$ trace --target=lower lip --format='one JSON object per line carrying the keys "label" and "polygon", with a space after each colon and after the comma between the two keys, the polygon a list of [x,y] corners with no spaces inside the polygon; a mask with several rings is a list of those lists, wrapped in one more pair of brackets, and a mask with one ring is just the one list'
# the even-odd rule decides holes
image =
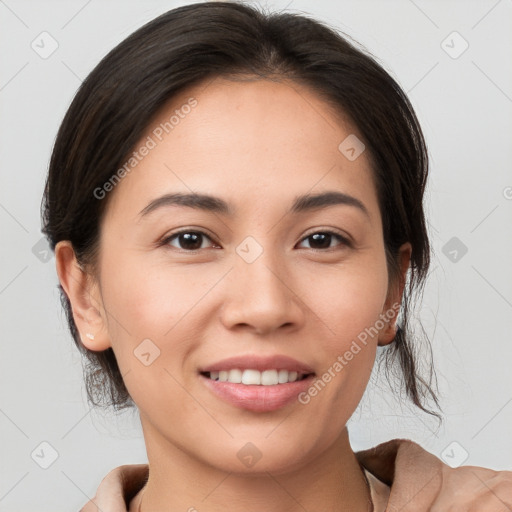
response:
{"label": "lower lip", "polygon": [[225,401],[239,408],[256,412],[265,412],[277,410],[297,400],[297,396],[309,388],[315,376],[311,375],[302,380],[288,383],[267,386],[261,385],[248,385],[217,381],[200,374],[201,379],[210,390],[216,395]]}

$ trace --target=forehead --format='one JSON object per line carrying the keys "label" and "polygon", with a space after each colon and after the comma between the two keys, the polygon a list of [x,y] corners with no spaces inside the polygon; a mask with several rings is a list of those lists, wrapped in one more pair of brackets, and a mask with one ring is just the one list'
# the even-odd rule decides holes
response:
{"label": "forehead", "polygon": [[376,197],[368,155],[364,151],[355,159],[350,158],[343,152],[345,141],[360,140],[356,127],[308,88],[290,81],[251,80],[235,81],[217,78],[184,90],[165,105],[152,120],[134,150],[139,156],[126,161],[129,170],[115,188],[109,209],[114,210],[121,205],[125,209],[131,206],[139,212],[156,193],[173,192],[189,193],[195,191],[223,197],[239,212],[245,207],[252,206],[252,211],[305,194],[335,189],[363,198],[370,211],[376,204]]}

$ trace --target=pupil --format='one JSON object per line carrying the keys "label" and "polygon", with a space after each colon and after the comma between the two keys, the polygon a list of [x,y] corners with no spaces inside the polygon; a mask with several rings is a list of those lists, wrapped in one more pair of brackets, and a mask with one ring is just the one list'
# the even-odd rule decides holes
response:
{"label": "pupil", "polygon": [[324,242],[327,240],[328,241],[327,245],[321,243],[319,244],[323,246],[320,248],[328,248],[330,245],[330,239],[331,235],[324,233],[320,233],[309,236],[316,242],[318,242],[318,241],[322,242],[322,237]]}
{"label": "pupil", "polygon": [[[180,239],[186,243],[182,244],[187,248],[192,250],[199,249],[201,246],[200,239],[200,235],[193,233],[183,233],[185,234],[180,234]],[[191,248],[191,240],[193,245]],[[195,246],[194,243],[194,239],[195,241]]]}

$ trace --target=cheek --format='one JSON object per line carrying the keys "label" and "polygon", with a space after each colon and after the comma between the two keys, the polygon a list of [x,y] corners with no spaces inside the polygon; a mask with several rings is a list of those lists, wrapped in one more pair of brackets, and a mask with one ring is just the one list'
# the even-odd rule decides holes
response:
{"label": "cheek", "polygon": [[370,344],[376,343],[376,329],[382,328],[382,324],[379,320],[386,300],[388,279],[385,259],[380,257],[363,260],[357,265],[348,266],[337,271],[323,274],[318,273],[309,281],[317,284],[308,293],[308,300],[311,304],[315,304],[314,310],[325,326],[323,347],[332,354],[340,354],[349,348],[353,340],[366,341]]}
{"label": "cheek", "polygon": [[[318,393],[322,392],[324,404],[328,406],[335,406],[341,413],[355,409],[367,385],[375,359],[379,331],[384,327],[381,317],[387,294],[387,270],[384,257],[375,257],[360,264],[328,274],[317,273],[310,281],[317,284],[308,291],[306,302],[313,305],[312,309],[321,322],[316,324],[321,326],[315,348],[315,355],[318,365],[322,369],[317,377],[320,381],[317,386]],[[328,387],[327,394],[322,390]]]}
{"label": "cheek", "polygon": [[197,283],[191,282],[187,272],[173,272],[172,277],[163,275],[162,269],[157,270],[146,265],[130,265],[129,261],[123,260],[123,265],[118,265],[105,277],[103,297],[109,320],[108,328],[114,352],[126,387],[130,395],[141,411],[153,411],[161,405],[160,400],[165,396],[166,407],[174,408],[169,404],[179,404],[184,413],[191,404],[182,395],[181,387],[171,377],[175,375],[181,381],[179,370],[188,354],[195,346],[194,330],[199,323],[194,321],[194,306],[202,295],[202,287]]}
{"label": "cheek", "polygon": [[103,297],[106,308],[115,322],[122,324],[123,329],[114,329],[114,333],[124,338],[128,334],[135,341],[150,338],[161,340],[173,330],[181,327],[181,322],[200,300],[206,291],[214,285],[214,275],[201,280],[194,266],[168,267],[148,264],[141,258],[132,260],[125,258],[121,263],[110,265],[106,261],[104,266],[112,269],[105,275]]}
{"label": "cheek", "polygon": [[127,375],[125,383],[133,399],[138,403],[138,396],[143,403],[150,396],[157,396],[162,383],[171,379],[165,370],[175,376],[184,372],[183,366],[189,361],[189,355],[198,348],[205,327],[205,306],[216,294],[215,285],[225,273],[225,269],[199,273],[195,265],[166,266],[145,263],[140,259],[131,261],[128,257],[117,259],[113,257],[104,260],[103,299],[107,312],[109,333],[118,364],[123,375]]}
{"label": "cheek", "polygon": [[[128,388],[129,382],[139,378],[141,372],[145,372],[144,378],[148,377],[150,369],[154,370],[162,359],[166,351],[162,341],[166,332],[168,340],[172,334],[174,327],[186,313],[186,309],[190,301],[187,296],[189,288],[183,285],[183,278],[179,274],[172,284],[148,265],[143,265],[127,258],[118,259],[111,257],[104,260],[102,270],[102,296],[106,315],[108,319],[108,331],[115,355],[123,375],[130,373],[130,378],[125,380]],[[151,361],[151,366],[145,367],[145,363]],[[180,347],[173,347],[173,351],[177,351]]]}

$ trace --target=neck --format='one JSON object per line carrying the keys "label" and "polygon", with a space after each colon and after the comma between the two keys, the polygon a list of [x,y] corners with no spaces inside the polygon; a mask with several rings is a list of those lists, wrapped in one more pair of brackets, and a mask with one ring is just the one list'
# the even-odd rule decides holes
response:
{"label": "neck", "polygon": [[131,503],[130,512],[146,512],[156,510],[163,512],[181,510],[191,512],[206,510],[210,512],[219,512],[227,510],[242,510],[246,512],[259,512],[263,509],[269,512],[302,512],[306,510],[315,510],[367,512],[372,509],[369,489],[361,468],[350,446],[346,426],[330,448],[315,458],[305,459],[302,465],[287,472],[277,472],[267,471],[249,474],[222,471],[191,456],[162,438],[146,421],[143,426],[150,470],[147,484]]}

